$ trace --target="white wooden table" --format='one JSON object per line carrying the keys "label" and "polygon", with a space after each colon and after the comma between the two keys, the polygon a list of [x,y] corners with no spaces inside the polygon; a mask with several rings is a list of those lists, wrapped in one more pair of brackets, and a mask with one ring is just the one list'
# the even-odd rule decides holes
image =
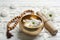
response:
{"label": "white wooden table", "polygon": [[[0,0],[0,40],[60,40],[60,0]],[[19,32],[19,27],[18,27],[20,25],[17,25],[17,26],[14,30],[11,31],[11,32],[14,36],[12,38],[8,39],[6,37],[6,30],[7,26],[6,26],[8,21],[10,20],[21,13],[25,10],[31,9],[35,11],[35,12],[38,11],[39,11],[43,8],[45,8],[43,7],[47,8],[53,12],[54,12],[54,16],[55,15],[52,22],[55,27],[58,31],[58,32],[56,36],[52,36],[49,34],[50,33],[45,30],[47,29],[43,29],[43,31],[36,37],[31,37],[26,35],[21,32]]]}

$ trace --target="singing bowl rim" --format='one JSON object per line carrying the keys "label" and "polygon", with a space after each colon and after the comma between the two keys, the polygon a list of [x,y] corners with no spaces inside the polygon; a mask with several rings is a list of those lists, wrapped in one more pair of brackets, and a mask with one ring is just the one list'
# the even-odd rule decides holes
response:
{"label": "singing bowl rim", "polygon": [[[20,22],[22,26],[28,28],[32,29],[39,28],[43,25],[44,25],[43,20],[42,18],[37,15],[34,15],[34,16],[39,17],[40,20],[41,18],[41,22],[39,26],[37,27],[31,27],[33,28],[29,27],[23,26],[22,19],[26,16],[31,15],[32,14],[27,14],[29,15],[25,15],[21,17]],[[33,15],[32,15],[32,16],[33,16]]]}

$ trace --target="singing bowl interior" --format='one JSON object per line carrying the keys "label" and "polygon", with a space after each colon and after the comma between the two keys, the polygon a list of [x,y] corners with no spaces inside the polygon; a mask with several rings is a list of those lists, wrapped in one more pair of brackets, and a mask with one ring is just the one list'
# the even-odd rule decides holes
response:
{"label": "singing bowl interior", "polygon": [[38,17],[40,16],[34,15],[26,15],[22,17],[21,22],[23,25],[24,25],[23,19],[24,20],[25,19],[29,19],[29,21],[32,16],[34,18],[41,21],[41,23],[36,27],[29,27],[31,26],[27,27],[25,25],[24,27],[33,29],[34,28],[38,28],[42,26],[43,25],[43,21],[42,18]]}

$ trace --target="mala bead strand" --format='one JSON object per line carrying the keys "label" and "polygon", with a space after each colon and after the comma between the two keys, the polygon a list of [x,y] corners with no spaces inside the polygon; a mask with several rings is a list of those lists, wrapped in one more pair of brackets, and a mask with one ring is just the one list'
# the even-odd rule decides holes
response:
{"label": "mala bead strand", "polygon": [[[13,35],[8,31],[10,31],[15,28],[18,23],[20,18],[22,17],[18,16],[14,18],[9,22],[8,21],[7,28],[7,35],[6,33],[7,38],[11,38]],[[15,23],[11,28],[10,25],[11,23]]]}

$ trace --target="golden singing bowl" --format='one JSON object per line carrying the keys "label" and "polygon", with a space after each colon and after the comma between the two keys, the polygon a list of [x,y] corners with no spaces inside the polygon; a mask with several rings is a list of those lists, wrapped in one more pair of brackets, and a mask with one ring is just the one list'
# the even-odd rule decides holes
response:
{"label": "golden singing bowl", "polygon": [[[40,33],[43,28],[44,22],[43,24],[43,19],[40,17],[36,15],[34,15],[28,14],[30,15],[25,15],[22,17],[21,18],[19,24],[21,30],[25,33],[31,35],[35,35],[39,34],[39,31]],[[24,26],[24,24],[23,20],[26,19],[30,19],[32,17],[36,19],[41,21],[40,25],[39,25],[36,27],[28,27]]]}

